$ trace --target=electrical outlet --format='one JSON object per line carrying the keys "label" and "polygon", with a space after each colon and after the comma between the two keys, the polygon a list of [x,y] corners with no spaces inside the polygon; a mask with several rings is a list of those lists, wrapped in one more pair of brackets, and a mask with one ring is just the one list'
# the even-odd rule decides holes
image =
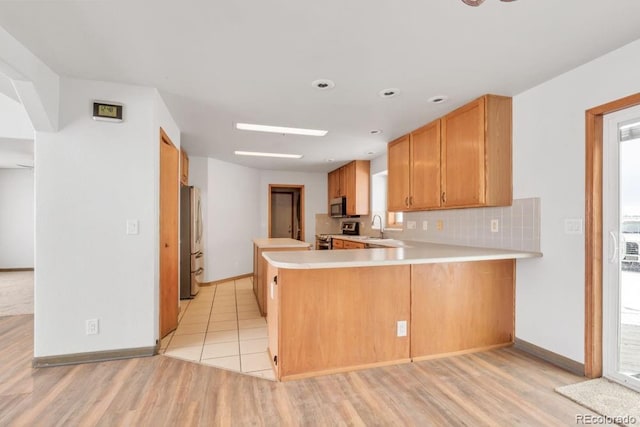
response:
{"label": "electrical outlet", "polygon": [[444,223],[443,220],[438,220],[436,223],[436,227],[438,231],[442,231],[444,227]]}
{"label": "electrical outlet", "polygon": [[416,229],[416,221],[407,221],[407,229]]}
{"label": "electrical outlet", "polygon": [[428,221],[424,220],[422,223],[422,229],[423,231],[427,231],[428,229]]}
{"label": "electrical outlet", "polygon": [[397,321],[397,336],[399,337],[403,337],[407,336],[407,321],[405,320],[401,320],[403,321]]}
{"label": "electrical outlet", "polygon": [[86,334],[89,335],[94,335],[99,333],[99,320],[97,319],[90,319],[86,320]]}
{"label": "electrical outlet", "polygon": [[497,219],[492,219],[490,223],[491,232],[494,233],[500,232],[499,231],[499,220]]}

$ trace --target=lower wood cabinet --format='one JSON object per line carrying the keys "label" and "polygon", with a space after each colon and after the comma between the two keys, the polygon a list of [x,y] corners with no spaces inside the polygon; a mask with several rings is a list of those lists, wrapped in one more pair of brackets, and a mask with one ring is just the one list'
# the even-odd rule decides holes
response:
{"label": "lower wood cabinet", "polygon": [[254,243],[254,259],[253,286],[253,290],[256,297],[262,317],[267,315],[267,307],[266,300],[267,294],[268,278],[266,274],[268,263],[262,256],[263,251],[264,252],[295,251],[300,250],[309,250],[309,247],[292,247],[260,248]]}
{"label": "lower wood cabinet", "polygon": [[332,239],[332,249],[362,249],[366,248],[366,247],[365,243],[361,242],[356,242],[348,240],[336,239]]}
{"label": "lower wood cabinet", "polygon": [[[387,365],[483,350],[512,344],[514,340],[514,282],[515,260],[319,269],[278,269],[269,264],[265,269],[269,353],[278,380],[288,380]],[[399,321],[407,321],[407,335],[398,337]]]}
{"label": "lower wood cabinet", "polygon": [[411,354],[412,359],[418,360],[512,344],[514,339],[515,305],[515,260],[425,264],[412,265]]}

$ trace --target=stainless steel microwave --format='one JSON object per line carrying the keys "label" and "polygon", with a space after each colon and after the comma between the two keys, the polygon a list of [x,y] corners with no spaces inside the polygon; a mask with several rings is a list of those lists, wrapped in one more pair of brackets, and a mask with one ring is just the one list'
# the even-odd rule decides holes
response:
{"label": "stainless steel microwave", "polygon": [[338,197],[340,198],[335,198],[331,200],[330,205],[330,216],[338,218],[347,216],[347,210],[346,197]]}

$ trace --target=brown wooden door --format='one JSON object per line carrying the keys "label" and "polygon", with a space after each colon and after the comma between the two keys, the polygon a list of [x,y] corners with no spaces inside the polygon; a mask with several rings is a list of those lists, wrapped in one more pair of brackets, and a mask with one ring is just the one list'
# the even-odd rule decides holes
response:
{"label": "brown wooden door", "polygon": [[159,213],[160,235],[160,258],[159,262],[160,268],[160,338],[177,328],[179,307],[178,268],[179,259],[178,228],[178,211],[179,189],[179,152],[165,133],[161,128],[160,153],[160,202]]}
{"label": "brown wooden door", "polygon": [[451,207],[480,205],[485,203],[485,108],[484,97],[472,102],[445,116],[442,120],[442,190],[444,194],[443,206]]}
{"label": "brown wooden door", "polygon": [[409,181],[410,183],[410,136],[406,135],[388,144],[388,188],[387,201],[388,211],[394,212],[408,210],[408,199],[410,192]]}
{"label": "brown wooden door", "polygon": [[441,199],[441,159],[440,136],[440,121],[439,119],[411,133],[411,184],[410,209],[426,209],[439,207]]}

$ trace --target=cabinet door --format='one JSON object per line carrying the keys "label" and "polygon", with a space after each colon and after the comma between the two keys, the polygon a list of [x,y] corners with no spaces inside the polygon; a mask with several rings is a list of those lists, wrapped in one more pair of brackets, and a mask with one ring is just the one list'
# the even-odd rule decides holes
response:
{"label": "cabinet door", "polygon": [[481,98],[464,106],[445,116],[442,120],[442,205],[446,207],[469,206],[475,206],[485,204],[485,198],[485,99]]}
{"label": "cabinet door", "polygon": [[406,135],[388,144],[388,168],[387,209],[392,212],[409,210],[409,196],[410,190],[409,186],[410,176],[410,136]]}
{"label": "cabinet door", "polygon": [[427,209],[441,206],[441,159],[440,136],[440,120],[437,120],[411,133],[411,182],[410,209]]}
{"label": "cabinet door", "polygon": [[342,174],[342,196],[346,197],[347,203],[347,215],[356,215],[356,162],[351,162],[341,168]]}
{"label": "cabinet door", "polygon": [[365,248],[365,244],[361,242],[356,242],[350,241],[346,240],[348,241],[344,241],[344,249],[363,249]]}
{"label": "cabinet door", "polygon": [[328,195],[329,201],[334,198],[339,197],[339,170],[335,170],[328,173]]}
{"label": "cabinet door", "polygon": [[184,150],[180,149],[180,180],[182,184],[187,185],[188,185],[189,167],[189,161],[187,153]]}
{"label": "cabinet door", "polygon": [[332,249],[344,249],[344,245],[345,241],[344,240],[336,239],[332,239]]}
{"label": "cabinet door", "polygon": [[279,304],[280,297],[279,292],[279,283],[277,285],[278,269],[269,264],[266,272],[268,289],[266,303],[268,308],[267,315],[268,339],[268,348],[272,366],[276,375],[276,379],[280,379],[280,361],[278,360],[279,350],[279,319],[280,315]]}

